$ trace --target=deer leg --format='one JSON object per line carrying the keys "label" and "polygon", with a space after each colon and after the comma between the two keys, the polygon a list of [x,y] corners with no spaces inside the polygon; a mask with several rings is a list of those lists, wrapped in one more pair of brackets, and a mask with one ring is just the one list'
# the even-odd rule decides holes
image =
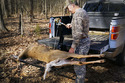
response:
{"label": "deer leg", "polygon": [[106,61],[102,60],[99,60],[86,62],[77,61],[73,61],[64,59],[62,60],[57,60],[59,61],[52,64],[50,65],[55,66],[59,66],[72,65],[84,65],[89,64],[100,63],[104,63]]}
{"label": "deer leg", "polygon": [[46,65],[45,71],[43,76],[43,80],[45,80],[47,73],[48,72],[51,70],[51,65],[49,63],[47,64]]}
{"label": "deer leg", "polygon": [[58,62],[59,59],[57,59],[55,60],[50,62],[46,64],[46,66],[45,71],[43,76],[43,80],[45,80],[47,73],[48,72],[50,71],[52,66],[57,62]]}
{"label": "deer leg", "polygon": [[46,64],[46,66],[45,71],[43,77],[43,79],[44,81],[47,74],[47,72],[49,72],[50,71],[52,66],[59,66],[72,65],[84,65],[89,64],[100,63],[104,63],[104,60],[91,61],[87,62],[75,61],[68,60],[64,59],[56,59],[56,60],[49,62],[51,63]]}
{"label": "deer leg", "polygon": [[90,58],[95,57],[100,58],[106,56],[103,54],[99,54],[101,55],[80,55],[76,56],[76,55],[70,57],[77,58]]}
{"label": "deer leg", "polygon": [[52,66],[63,66],[69,64],[73,64],[69,61],[64,59],[60,60],[61,59],[57,59],[53,61],[51,61],[51,62],[46,64],[46,66],[45,71],[43,76],[43,80],[45,80],[47,73],[48,72],[50,71]]}
{"label": "deer leg", "polygon": [[73,62],[75,66],[76,65],[84,65],[97,63],[104,63],[106,61],[104,60],[98,60],[94,61],[84,62],[79,61],[75,61]]}

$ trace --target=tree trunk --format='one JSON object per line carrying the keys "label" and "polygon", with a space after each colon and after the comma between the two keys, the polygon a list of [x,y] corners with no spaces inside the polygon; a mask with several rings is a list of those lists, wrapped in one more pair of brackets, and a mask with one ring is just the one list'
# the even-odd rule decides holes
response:
{"label": "tree trunk", "polygon": [[47,19],[47,4],[46,0],[45,1],[45,19]]}
{"label": "tree trunk", "polygon": [[18,2],[19,1],[15,0],[15,14],[18,14]]}
{"label": "tree trunk", "polygon": [[4,16],[8,18],[9,17],[8,8],[8,1],[6,0],[1,0],[1,4],[2,10],[4,12],[2,12]]}
{"label": "tree trunk", "polygon": [[52,7],[51,2],[50,4],[50,18],[52,15],[52,9],[51,11]]}
{"label": "tree trunk", "polygon": [[43,6],[44,1],[42,0],[41,0],[40,9],[40,14],[44,14],[44,4]]}
{"label": "tree trunk", "polygon": [[22,1],[20,0],[20,7],[21,5],[20,10],[19,23],[19,34],[20,32],[22,36],[23,34],[23,10]]}
{"label": "tree trunk", "polygon": [[37,0],[37,14],[39,15],[42,11],[42,0]]}
{"label": "tree trunk", "polygon": [[34,17],[33,12],[34,7],[33,6],[33,0],[30,0],[30,21],[32,22]]}
{"label": "tree trunk", "polygon": [[23,16],[22,11],[23,13],[22,8],[21,9],[19,19],[19,34],[20,32],[22,36],[23,34],[23,18],[22,20]]}
{"label": "tree trunk", "polygon": [[12,1],[10,0],[8,0],[8,4],[9,12],[10,16],[12,13]]}
{"label": "tree trunk", "polygon": [[9,31],[6,27],[4,23],[2,12],[1,7],[1,3],[0,5],[0,31],[5,32],[9,32]]}
{"label": "tree trunk", "polygon": [[62,11],[62,17],[64,14],[63,3],[61,6],[61,11],[62,9],[61,13]]}
{"label": "tree trunk", "polygon": [[40,1],[36,0],[37,4],[37,17],[39,14],[39,2]]}

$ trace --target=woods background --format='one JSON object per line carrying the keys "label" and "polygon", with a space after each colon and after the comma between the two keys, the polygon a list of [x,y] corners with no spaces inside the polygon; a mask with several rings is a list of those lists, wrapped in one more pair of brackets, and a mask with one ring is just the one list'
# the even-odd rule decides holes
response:
{"label": "woods background", "polygon": [[[23,18],[28,18],[31,23],[35,17],[36,19],[36,17],[40,19],[46,18],[45,19],[49,18],[53,16],[62,16],[66,15],[65,13],[67,12],[67,15],[69,15],[69,13],[70,12],[64,10],[64,7],[66,3],[66,0],[0,0],[0,31],[9,31],[6,27],[4,19],[6,19],[13,16],[14,17],[19,17],[19,32],[21,32],[23,22]],[[81,8],[84,5],[85,1],[88,1],[86,0],[75,0],[73,1],[77,1],[78,4]]]}
{"label": "woods background", "polygon": [[[2,11],[2,12],[4,16],[4,17],[8,17],[12,15],[18,15],[20,12],[22,8],[23,14],[27,15],[25,14],[30,15],[34,14],[36,15],[40,15],[40,14],[49,16],[54,15],[64,15],[64,11],[63,9],[65,5],[65,0],[0,0]],[[77,0],[77,1],[79,4],[81,8],[86,0]]]}

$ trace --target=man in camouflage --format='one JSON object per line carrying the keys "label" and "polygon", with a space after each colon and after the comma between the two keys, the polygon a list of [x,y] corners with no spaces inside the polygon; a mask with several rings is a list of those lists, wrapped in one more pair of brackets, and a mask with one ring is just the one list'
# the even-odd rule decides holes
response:
{"label": "man in camouflage", "polygon": [[[67,24],[66,27],[68,28],[72,28],[72,33],[73,41],[70,49],[69,52],[72,53],[80,54],[85,55],[88,53],[90,46],[90,40],[88,36],[89,28],[89,18],[85,10],[74,4],[75,3],[70,2],[67,6],[68,10],[72,13],[73,13],[73,16],[71,24]],[[74,68],[74,70],[77,76],[76,79],[76,83],[84,83],[84,81],[86,73],[86,65],[80,66],[75,65]],[[76,60],[82,61],[86,61],[86,59],[78,59]]]}

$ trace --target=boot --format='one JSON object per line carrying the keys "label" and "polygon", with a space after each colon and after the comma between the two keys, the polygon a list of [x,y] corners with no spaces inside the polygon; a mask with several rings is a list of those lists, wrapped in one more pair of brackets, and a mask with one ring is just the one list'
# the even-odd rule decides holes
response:
{"label": "boot", "polygon": [[84,78],[82,78],[76,77],[76,79],[75,83],[84,83]]}

